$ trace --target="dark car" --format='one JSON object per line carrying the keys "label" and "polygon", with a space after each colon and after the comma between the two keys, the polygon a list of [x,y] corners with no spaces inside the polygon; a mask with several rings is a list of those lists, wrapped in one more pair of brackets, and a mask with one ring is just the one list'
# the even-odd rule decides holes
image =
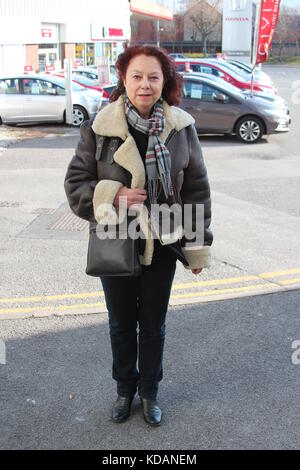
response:
{"label": "dark car", "polygon": [[284,100],[276,100],[272,101],[261,96],[245,94],[235,87],[226,83],[221,79],[212,79],[208,76],[198,76],[191,74],[183,74],[184,79],[183,96],[180,107],[190,113],[195,119],[195,123],[198,133],[231,134],[235,134],[240,141],[244,143],[257,143],[263,135],[267,135],[289,131],[290,120],[289,111]]}

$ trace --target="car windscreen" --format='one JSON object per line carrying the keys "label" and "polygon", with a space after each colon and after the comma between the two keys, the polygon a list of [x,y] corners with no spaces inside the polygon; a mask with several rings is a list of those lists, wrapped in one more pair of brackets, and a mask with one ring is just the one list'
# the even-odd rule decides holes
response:
{"label": "car windscreen", "polygon": [[98,84],[97,80],[94,80],[86,77],[82,75],[73,75],[73,79],[81,83],[89,86],[93,86]]}
{"label": "car windscreen", "polygon": [[217,62],[210,61],[206,62],[202,62],[203,67],[204,66],[211,67],[215,67],[224,72],[224,73],[228,73],[233,78],[238,81],[247,81],[251,80],[247,77],[243,71],[236,68],[235,69],[231,68],[229,69],[230,66],[224,66],[226,65],[221,62]]}
{"label": "car windscreen", "polygon": [[250,81],[249,75],[242,71],[242,70],[235,68],[234,71],[231,67],[229,71],[229,66],[225,67],[225,65],[221,64],[217,64],[221,70],[222,69],[225,72],[229,74],[233,78],[237,80],[238,81],[243,81],[247,82]]}
{"label": "car windscreen", "polygon": [[243,63],[236,61],[230,61],[230,60],[227,62],[237,67],[238,68],[243,70],[247,72],[247,73],[251,73],[252,69],[251,67]]}
{"label": "car windscreen", "polygon": [[248,78],[248,72],[245,70],[240,69],[240,68],[233,64],[224,62],[221,62],[220,65],[221,65],[227,69],[231,72],[235,73],[239,75],[243,78],[245,77]]}
{"label": "car windscreen", "polygon": [[[87,91],[87,89],[81,85],[78,84],[73,81],[72,82],[72,91]],[[65,88],[65,79],[59,77],[55,77],[55,80],[54,80],[56,84]]]}

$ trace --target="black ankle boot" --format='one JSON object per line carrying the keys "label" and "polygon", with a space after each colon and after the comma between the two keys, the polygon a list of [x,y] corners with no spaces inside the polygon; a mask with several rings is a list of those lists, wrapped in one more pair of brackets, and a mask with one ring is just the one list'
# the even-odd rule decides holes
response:
{"label": "black ankle boot", "polygon": [[143,410],[144,418],[146,422],[152,426],[158,426],[161,424],[161,420],[162,412],[158,405],[157,400],[155,399],[148,399],[140,397]]}
{"label": "black ankle boot", "polygon": [[125,397],[118,395],[118,397],[116,401],[113,406],[112,413],[112,420],[119,423],[124,421],[130,416],[130,412],[131,404],[133,400],[134,396],[129,397]]}

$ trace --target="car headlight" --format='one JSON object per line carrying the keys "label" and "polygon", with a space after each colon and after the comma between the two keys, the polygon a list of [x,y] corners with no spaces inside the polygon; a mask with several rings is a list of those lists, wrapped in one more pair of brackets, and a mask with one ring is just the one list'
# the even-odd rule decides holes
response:
{"label": "car headlight", "polygon": [[288,118],[286,116],[285,118],[281,117],[277,117],[276,119],[275,117],[275,121],[280,125],[284,125],[288,122]]}
{"label": "car headlight", "polygon": [[265,110],[264,113],[267,114],[268,114],[275,119],[283,118],[287,118],[288,117],[288,113],[287,110],[283,109],[279,109],[275,110],[274,109],[272,110]]}

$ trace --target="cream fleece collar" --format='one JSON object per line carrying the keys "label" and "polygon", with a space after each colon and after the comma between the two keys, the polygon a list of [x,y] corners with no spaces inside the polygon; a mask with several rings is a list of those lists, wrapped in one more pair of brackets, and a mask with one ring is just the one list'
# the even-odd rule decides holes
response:
{"label": "cream fleece collar", "polygon": [[[123,98],[121,95],[117,101],[113,102],[101,110],[97,115],[93,123],[92,128],[95,133],[103,136],[114,137],[120,137],[123,141],[130,135],[124,111],[124,105]],[[163,104],[164,114],[166,121],[165,129],[164,130],[160,137],[164,143],[172,129],[179,131],[195,122],[194,118],[191,115],[179,108],[168,105],[164,100]]]}
{"label": "cream fleece collar", "polygon": [[[93,123],[92,128],[95,133],[103,136],[112,137],[119,137],[124,141],[113,155],[114,161],[127,170],[132,175],[131,188],[135,189],[140,188],[144,188],[146,176],[145,171],[144,164],[134,140],[129,131],[125,115],[123,98],[121,95],[118,100],[112,103],[100,111],[97,115]],[[163,102],[164,114],[166,121],[165,129],[160,137],[164,143],[172,129],[180,130],[194,123],[194,119],[186,112],[176,107],[170,106],[165,102]]]}

